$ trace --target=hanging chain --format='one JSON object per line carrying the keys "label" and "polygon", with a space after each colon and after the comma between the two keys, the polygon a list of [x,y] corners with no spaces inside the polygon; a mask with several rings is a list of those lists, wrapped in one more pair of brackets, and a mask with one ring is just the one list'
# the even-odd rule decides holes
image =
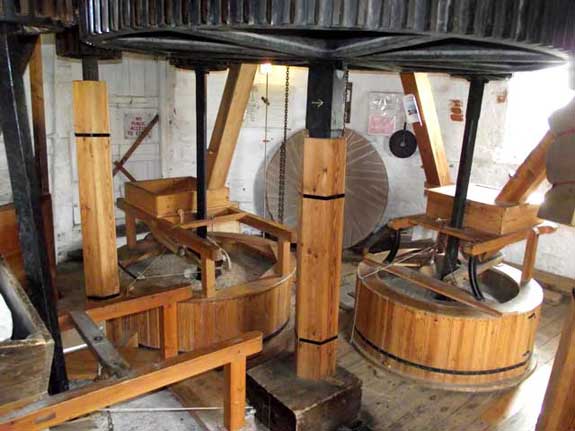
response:
{"label": "hanging chain", "polygon": [[279,174],[278,206],[278,216],[279,222],[284,223],[285,194],[286,172],[287,151],[286,147],[288,128],[289,91],[290,67],[286,65],[285,82],[284,109],[283,140],[280,149]]}
{"label": "hanging chain", "polygon": [[346,112],[347,102],[349,94],[350,89],[349,88],[349,69],[346,65],[344,72],[344,100],[343,119],[342,136],[345,136],[346,126]]}

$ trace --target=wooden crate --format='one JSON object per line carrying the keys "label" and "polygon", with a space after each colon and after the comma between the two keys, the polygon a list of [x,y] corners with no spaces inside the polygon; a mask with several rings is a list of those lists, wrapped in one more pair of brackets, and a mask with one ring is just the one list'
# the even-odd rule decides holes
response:
{"label": "wooden crate", "polygon": [[[177,178],[170,178],[131,182],[125,183],[125,198],[127,202],[157,217],[161,217],[177,215],[179,209],[194,212],[197,210],[196,185],[196,179],[192,177],[179,177]],[[208,209],[228,207],[230,203],[228,199],[229,189],[226,187],[218,189],[207,190]]]}
{"label": "wooden crate", "polygon": [[[522,204],[506,206],[496,204],[495,199],[499,193],[499,189],[478,185],[470,184],[467,199],[464,222],[464,226],[483,232],[496,235],[506,234],[531,227],[541,222],[537,215],[539,206],[532,204]],[[450,220],[455,190],[455,185],[450,185],[427,190],[427,208],[426,213],[428,217]]]}
{"label": "wooden crate", "polygon": [[53,352],[53,341],[48,331],[20,285],[1,257],[0,260],[0,291],[3,297],[12,313],[14,328],[12,339],[0,343],[0,411],[6,411],[26,404],[42,397],[47,391]]}

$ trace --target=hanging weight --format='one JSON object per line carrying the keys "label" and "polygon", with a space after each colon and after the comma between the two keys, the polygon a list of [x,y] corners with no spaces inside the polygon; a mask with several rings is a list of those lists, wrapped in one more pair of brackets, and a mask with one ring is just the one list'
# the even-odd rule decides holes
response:
{"label": "hanging weight", "polygon": [[409,131],[404,128],[404,129],[396,132],[390,137],[389,144],[392,154],[399,158],[407,158],[411,156],[415,153],[417,147],[417,143],[415,135]]}

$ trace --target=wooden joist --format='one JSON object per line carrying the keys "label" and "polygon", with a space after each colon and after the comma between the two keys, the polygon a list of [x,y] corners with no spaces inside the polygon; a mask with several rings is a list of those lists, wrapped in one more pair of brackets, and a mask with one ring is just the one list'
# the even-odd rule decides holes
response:
{"label": "wooden joist", "polygon": [[226,370],[226,393],[224,405],[224,422],[229,431],[239,430],[244,425],[245,411],[245,362],[247,357],[262,351],[262,337],[260,332],[251,332],[191,353],[183,354],[159,364],[152,364],[137,371],[131,376],[116,380],[103,381],[47,398],[7,417],[0,418],[0,429],[14,431],[39,431],[111,405],[134,398],[138,396],[200,374],[210,370],[224,366]]}
{"label": "wooden joist", "polygon": [[130,372],[130,366],[119,353],[94,322],[85,311],[71,311],[70,316],[80,336],[97,358],[101,365],[112,375],[119,378],[128,376]]}
{"label": "wooden joist", "polygon": [[140,209],[130,204],[120,197],[116,202],[116,206],[131,216],[144,222],[149,226],[151,230],[155,229],[172,240],[172,242],[188,247],[200,254],[208,257],[216,261],[220,256],[219,248],[210,242],[200,237],[193,232],[185,229],[163,219],[155,217]]}
{"label": "wooden joist", "polygon": [[478,300],[469,293],[459,288],[432,277],[427,276],[417,271],[408,268],[395,265],[383,265],[381,269],[391,274],[395,275],[412,282],[419,286],[445,296],[456,301],[467,305],[473,308],[495,317],[501,317],[502,313],[484,302]]}
{"label": "wooden joist", "polygon": [[278,238],[291,242],[295,242],[297,237],[296,232],[288,228],[284,225],[262,217],[250,213],[244,212],[231,206],[229,209],[230,212],[242,213],[242,216],[237,219],[242,223],[248,225],[261,231],[272,235]]}
{"label": "wooden joist", "polygon": [[436,110],[430,82],[426,73],[408,73],[401,73],[400,76],[405,94],[413,94],[416,98],[422,123],[414,123],[413,126],[426,178],[426,185],[429,187],[437,187],[452,184],[448,163],[442,138],[440,126]]}
{"label": "wooden joist", "polygon": [[229,71],[209,146],[208,151],[208,189],[218,189],[224,187],[226,182],[233,155],[236,145],[257,68],[258,64],[242,64],[230,66]]}

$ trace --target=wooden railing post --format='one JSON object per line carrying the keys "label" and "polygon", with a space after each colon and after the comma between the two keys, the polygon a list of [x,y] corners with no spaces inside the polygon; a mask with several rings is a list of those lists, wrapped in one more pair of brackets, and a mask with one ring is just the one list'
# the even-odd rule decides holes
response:
{"label": "wooden railing post", "polygon": [[162,306],[160,309],[160,319],[161,347],[163,358],[167,359],[177,355],[178,353],[178,314],[177,316],[178,308],[178,304],[175,302]]}
{"label": "wooden railing post", "polygon": [[277,244],[278,249],[277,258],[277,271],[280,276],[287,276],[291,271],[291,251],[290,249],[291,245],[290,241],[283,239],[278,239]]}
{"label": "wooden railing post", "polygon": [[201,274],[202,290],[205,297],[211,297],[215,295],[216,291],[215,284],[216,284],[215,277],[215,264],[214,260],[202,254],[201,261]]}
{"label": "wooden railing post", "polygon": [[246,391],[246,356],[239,357],[228,364],[224,367],[225,376],[224,389],[224,424],[228,431],[233,431],[241,429],[245,423]]}

